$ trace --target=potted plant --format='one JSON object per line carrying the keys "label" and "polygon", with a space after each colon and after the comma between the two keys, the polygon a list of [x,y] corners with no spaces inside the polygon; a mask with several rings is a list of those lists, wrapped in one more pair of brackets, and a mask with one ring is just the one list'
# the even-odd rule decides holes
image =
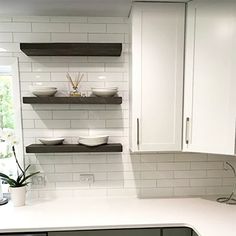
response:
{"label": "potted plant", "polygon": [[1,140],[8,143],[11,146],[13,154],[17,167],[17,174],[16,178],[11,178],[13,177],[0,172],[0,179],[4,181],[9,184],[9,193],[10,191],[12,201],[14,206],[21,206],[25,205],[26,187],[29,183],[29,179],[33,176],[39,173],[40,172],[36,172],[28,174],[27,173],[30,167],[30,165],[28,165],[24,170],[21,166],[16,156],[15,146],[17,142],[12,132],[8,131],[3,131],[1,136],[0,137]]}

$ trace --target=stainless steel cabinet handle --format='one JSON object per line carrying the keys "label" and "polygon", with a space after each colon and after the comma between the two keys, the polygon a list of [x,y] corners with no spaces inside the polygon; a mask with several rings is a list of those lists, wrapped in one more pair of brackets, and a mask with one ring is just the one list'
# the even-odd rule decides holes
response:
{"label": "stainless steel cabinet handle", "polygon": [[185,136],[185,140],[186,144],[189,144],[189,125],[190,119],[188,116],[186,119],[186,123]]}
{"label": "stainless steel cabinet handle", "polygon": [[141,144],[140,143],[139,136],[139,118],[137,118],[137,145]]}

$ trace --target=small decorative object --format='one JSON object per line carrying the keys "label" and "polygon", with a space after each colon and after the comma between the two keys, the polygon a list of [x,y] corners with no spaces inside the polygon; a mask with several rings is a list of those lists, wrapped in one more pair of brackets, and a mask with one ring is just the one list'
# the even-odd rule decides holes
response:
{"label": "small decorative object", "polygon": [[65,138],[39,138],[39,141],[44,144],[47,145],[59,145],[63,143],[64,139]]}
{"label": "small decorative object", "polygon": [[117,94],[118,90],[118,88],[116,87],[112,87],[110,88],[91,88],[93,94],[100,97],[111,97]]}
{"label": "small decorative object", "polygon": [[17,176],[15,179],[5,174],[0,172],[0,179],[9,184],[9,192],[11,193],[11,197],[13,204],[15,207],[24,206],[25,204],[26,186],[31,182],[28,182],[31,177],[41,172],[35,172],[28,175],[27,174],[28,169],[29,171],[30,165],[29,165],[24,169],[21,167],[16,156],[15,147],[17,143],[16,139],[12,132],[13,131],[3,131],[0,137],[3,141],[8,143],[12,148],[12,150],[15,160],[17,167]]}
{"label": "small decorative object", "polygon": [[68,72],[66,76],[67,78],[71,84],[73,89],[70,93],[70,96],[73,96],[80,97],[81,95],[79,91],[79,84],[81,81],[84,75],[83,73],[78,73],[74,81],[73,82],[72,78]]}
{"label": "small decorative object", "polygon": [[103,136],[80,136],[78,141],[80,145],[81,144],[87,146],[97,146],[105,144],[107,144],[109,136],[105,135]]}

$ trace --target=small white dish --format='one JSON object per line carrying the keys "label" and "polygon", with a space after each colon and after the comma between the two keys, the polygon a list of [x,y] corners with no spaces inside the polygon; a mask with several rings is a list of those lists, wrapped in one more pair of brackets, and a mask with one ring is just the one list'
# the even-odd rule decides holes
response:
{"label": "small white dish", "polygon": [[57,90],[34,90],[32,91],[31,91],[33,95],[37,96],[38,97],[45,97],[54,96],[57,92]]}
{"label": "small white dish", "polygon": [[64,138],[39,138],[39,141],[44,144],[47,145],[55,145],[62,144],[64,140]]}
{"label": "small white dish", "polygon": [[93,94],[97,96],[104,97],[110,97],[115,95],[116,93],[117,95],[118,89],[117,87],[112,87],[110,88],[91,88]]}
{"label": "small white dish", "polygon": [[96,146],[104,144],[107,144],[109,136],[80,136],[78,141],[80,145],[81,144],[88,146]]}
{"label": "small white dish", "polygon": [[55,87],[48,86],[36,85],[32,85],[30,86],[29,87],[30,91],[37,90],[57,90],[57,88]]}

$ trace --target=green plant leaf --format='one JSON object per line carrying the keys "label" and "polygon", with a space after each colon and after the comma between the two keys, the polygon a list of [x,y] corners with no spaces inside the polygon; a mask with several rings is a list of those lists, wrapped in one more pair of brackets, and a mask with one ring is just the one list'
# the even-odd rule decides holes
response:
{"label": "green plant leaf", "polygon": [[0,173],[0,178],[2,179],[11,185],[14,184],[12,185],[17,185],[17,182],[13,179],[6,175],[2,173]]}
{"label": "green plant leaf", "polygon": [[36,172],[24,177],[20,182],[20,184],[24,184],[25,181],[35,175],[39,174],[41,172],[38,172],[40,171]]}

